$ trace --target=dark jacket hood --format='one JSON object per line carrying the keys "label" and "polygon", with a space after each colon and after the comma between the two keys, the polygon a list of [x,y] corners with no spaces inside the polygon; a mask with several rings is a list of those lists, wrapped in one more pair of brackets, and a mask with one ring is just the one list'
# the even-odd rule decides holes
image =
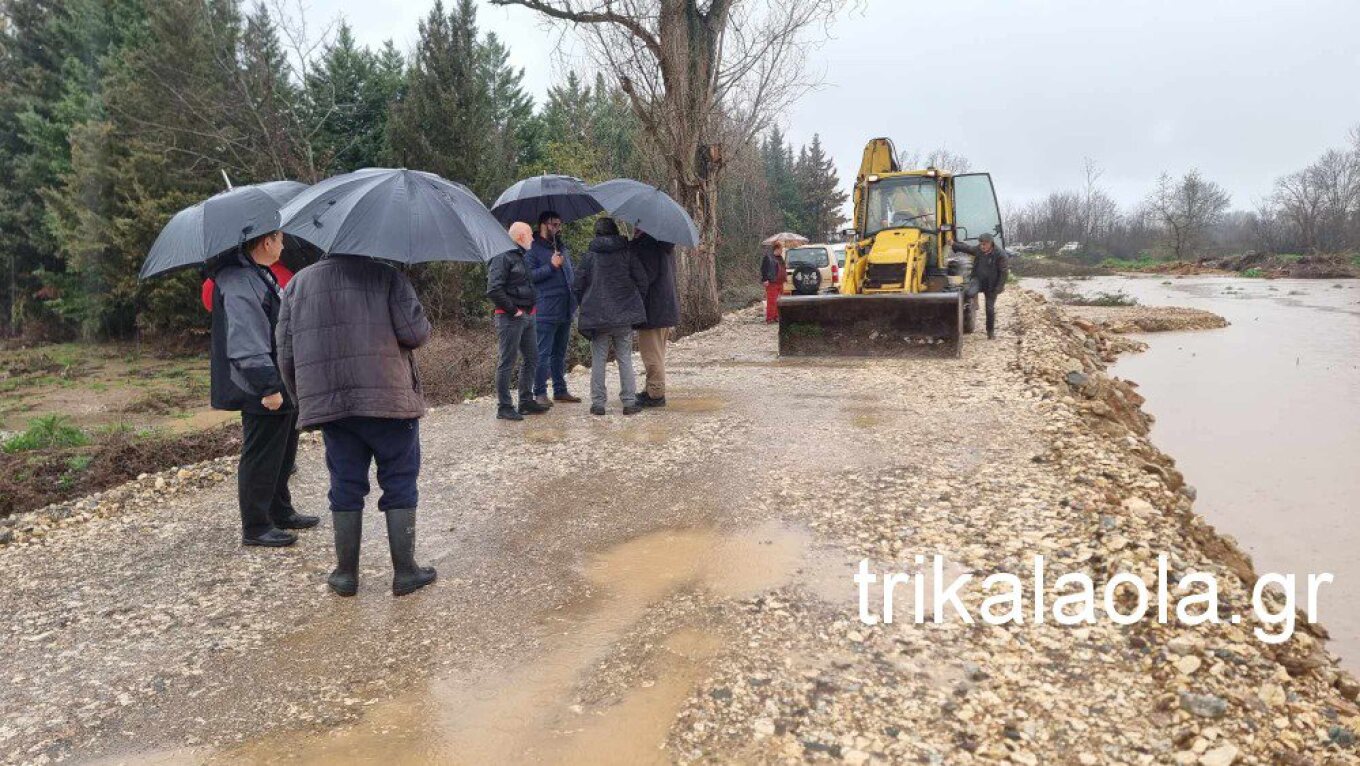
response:
{"label": "dark jacket hood", "polygon": [[589,246],[589,250],[598,253],[612,253],[627,248],[629,243],[625,238],[619,235],[607,235],[594,237]]}

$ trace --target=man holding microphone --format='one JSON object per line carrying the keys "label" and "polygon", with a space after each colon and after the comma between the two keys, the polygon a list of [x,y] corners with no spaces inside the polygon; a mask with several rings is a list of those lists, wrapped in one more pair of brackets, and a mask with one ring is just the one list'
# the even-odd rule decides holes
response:
{"label": "man holding microphone", "polygon": [[[568,252],[561,242],[562,219],[556,212],[547,211],[539,216],[537,233],[525,256],[525,262],[529,269],[537,297],[535,318],[538,355],[533,388],[534,402],[541,407],[550,407],[554,401],[574,403],[582,401],[568,392],[565,376],[565,361],[576,304],[570,287],[573,280],[573,265]],[[551,400],[547,397],[547,383],[550,376],[552,381],[554,394]]]}

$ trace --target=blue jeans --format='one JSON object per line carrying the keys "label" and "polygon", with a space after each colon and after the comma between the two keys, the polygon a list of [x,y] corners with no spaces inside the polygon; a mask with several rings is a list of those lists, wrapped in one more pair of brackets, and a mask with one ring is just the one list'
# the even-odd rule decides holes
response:
{"label": "blue jeans", "polygon": [[571,321],[553,322],[540,320],[536,321],[538,356],[533,392],[535,396],[546,396],[548,376],[552,378],[554,394],[559,395],[568,394],[567,384],[565,380],[565,358],[571,334]]}
{"label": "blue jeans", "polygon": [[418,478],[421,458],[418,419],[390,419],[367,417],[349,417],[321,425],[330,480],[329,502],[332,512],[362,511],[369,491],[369,466],[376,459],[378,481],[383,493],[377,505],[380,511],[415,509],[418,503]]}

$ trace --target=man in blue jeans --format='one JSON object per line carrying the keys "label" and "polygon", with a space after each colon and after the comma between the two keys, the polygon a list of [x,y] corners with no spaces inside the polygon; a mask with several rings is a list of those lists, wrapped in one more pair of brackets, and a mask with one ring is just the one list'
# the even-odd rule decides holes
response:
{"label": "man in blue jeans", "polygon": [[[535,404],[549,408],[553,401],[576,403],[582,401],[568,392],[565,376],[565,361],[576,303],[570,287],[573,281],[573,267],[569,252],[561,241],[562,219],[556,212],[548,211],[539,216],[538,232],[525,256],[535,288],[537,302],[535,315],[538,356],[533,391]],[[547,383],[550,376],[552,380],[554,395],[551,401],[547,395]]]}
{"label": "man in blue jeans", "polygon": [[417,565],[414,554],[420,451],[418,419],[424,414],[425,404],[412,351],[427,342],[432,328],[408,278],[394,267],[356,256],[330,255],[296,274],[284,293],[276,331],[279,366],[284,383],[298,405],[298,428],[321,428],[330,478],[329,498],[334,526],[337,566],[327,580],[336,595],[353,596],[357,591],[363,509],[369,489],[369,466],[376,460],[378,482],[383,492],[377,506],[384,515],[393,569],[392,592],[400,597],[435,581],[436,569]]}

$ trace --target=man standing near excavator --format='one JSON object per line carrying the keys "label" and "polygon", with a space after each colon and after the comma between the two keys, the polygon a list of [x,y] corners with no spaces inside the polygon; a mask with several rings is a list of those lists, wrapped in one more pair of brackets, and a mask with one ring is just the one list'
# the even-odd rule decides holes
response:
{"label": "man standing near excavator", "polygon": [[952,242],[952,249],[957,252],[963,252],[973,256],[972,275],[966,289],[966,295],[970,300],[980,292],[985,296],[986,330],[989,339],[995,339],[995,309],[996,299],[1003,290],[1009,276],[1009,253],[996,246],[993,237],[990,233],[982,233],[978,238],[978,245],[974,246],[958,241]]}

